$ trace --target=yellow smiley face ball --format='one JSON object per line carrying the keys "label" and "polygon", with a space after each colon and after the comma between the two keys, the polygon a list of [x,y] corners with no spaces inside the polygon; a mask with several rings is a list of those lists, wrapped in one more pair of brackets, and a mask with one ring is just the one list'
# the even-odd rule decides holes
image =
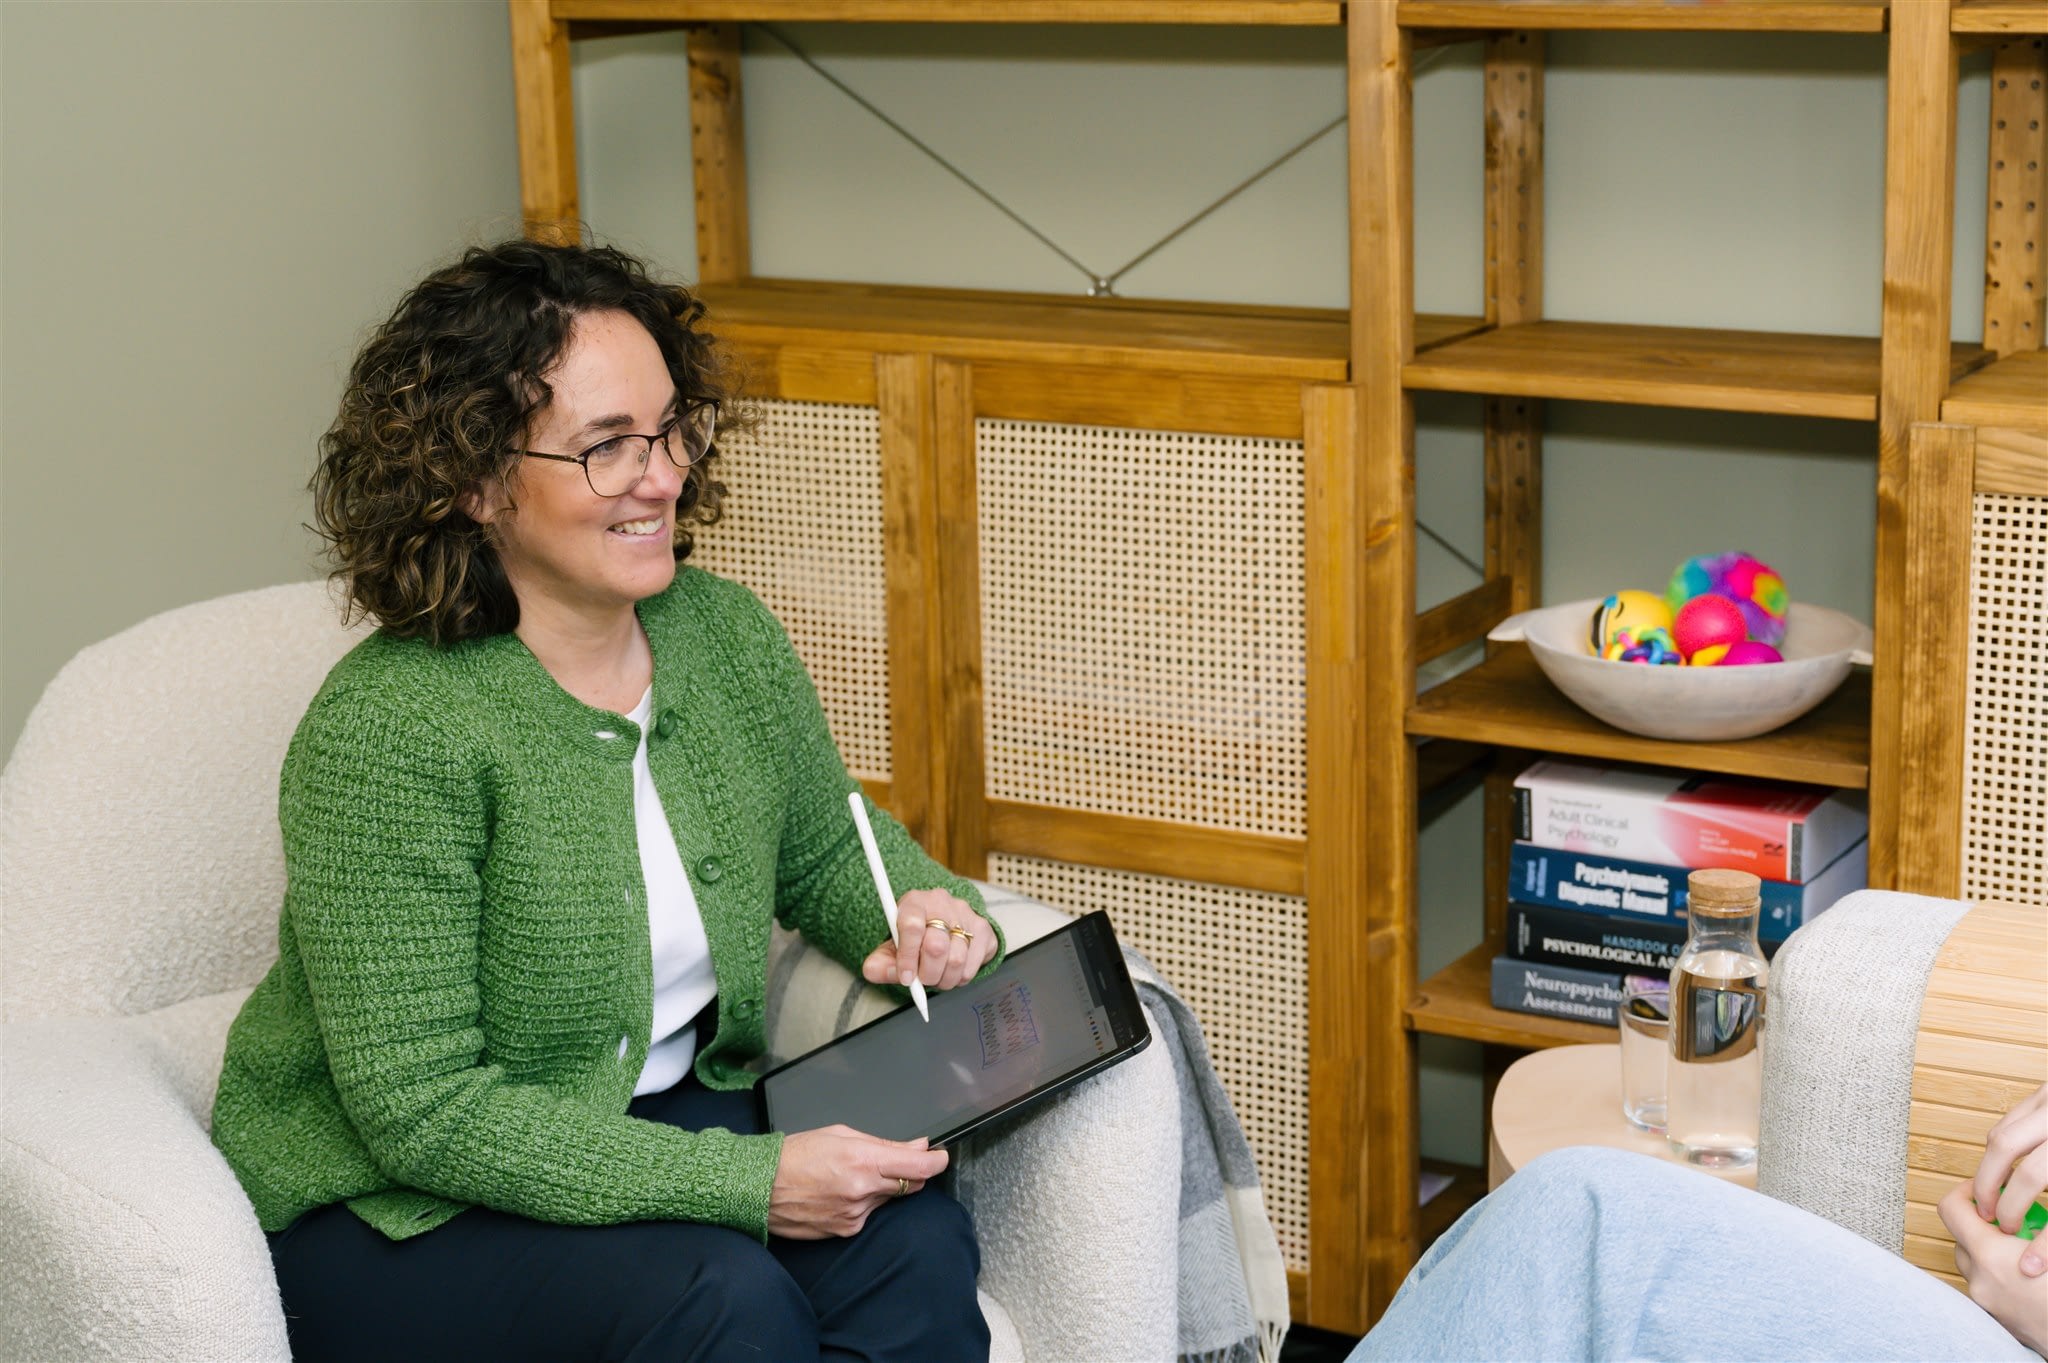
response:
{"label": "yellow smiley face ball", "polygon": [[1624,590],[1606,597],[1596,609],[1590,622],[1588,639],[1589,651],[1597,656],[1613,658],[1632,640],[1641,640],[1649,630],[1671,631],[1673,619],[1671,611],[1661,595],[1640,590]]}

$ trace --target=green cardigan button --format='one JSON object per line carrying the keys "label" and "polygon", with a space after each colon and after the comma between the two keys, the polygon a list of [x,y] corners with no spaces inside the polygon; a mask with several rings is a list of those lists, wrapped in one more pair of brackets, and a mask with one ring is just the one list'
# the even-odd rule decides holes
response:
{"label": "green cardigan button", "polygon": [[716,883],[722,876],[723,872],[722,864],[716,856],[707,856],[700,861],[697,869],[699,879],[706,884]]}
{"label": "green cardigan button", "polygon": [[742,998],[734,1001],[733,1010],[734,1018],[747,1019],[751,1018],[759,1011],[759,1001],[749,998]]}
{"label": "green cardigan button", "polygon": [[656,734],[659,738],[668,739],[672,737],[680,726],[676,714],[672,709],[661,713],[654,726]]}

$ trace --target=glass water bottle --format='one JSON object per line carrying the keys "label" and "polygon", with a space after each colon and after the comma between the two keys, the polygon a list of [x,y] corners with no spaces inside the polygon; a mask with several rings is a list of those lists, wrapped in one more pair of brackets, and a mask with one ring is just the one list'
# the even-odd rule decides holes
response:
{"label": "glass water bottle", "polygon": [[1677,1157],[1696,1165],[1729,1169],[1753,1164],[1758,1154],[1762,1084],[1762,1050],[1768,968],[1757,939],[1761,881],[1752,873],[1730,870],[1692,871],[1688,881],[1688,939],[1671,973],[1670,1054],[1667,1099],[1667,1136]]}

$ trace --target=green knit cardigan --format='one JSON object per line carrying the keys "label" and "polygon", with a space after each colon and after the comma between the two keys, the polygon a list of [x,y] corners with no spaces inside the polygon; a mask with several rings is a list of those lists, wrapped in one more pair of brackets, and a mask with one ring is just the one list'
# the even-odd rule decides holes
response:
{"label": "green knit cardigan", "polygon": [[[672,1218],[725,1224],[762,1237],[782,1136],[687,1131],[626,1115],[651,1039],[652,971],[646,895],[634,823],[632,765],[641,733],[631,720],[571,698],[512,633],[445,647],[373,634],[335,666],[298,727],[282,769],[280,809],[287,873],[277,959],[230,1028],[212,1131],[268,1232],[338,1200],[394,1240],[429,1231],[473,1204],[566,1225]],[[779,624],[745,587],[684,567],[670,588],[637,607],[655,662],[649,764],[704,922],[718,987],[716,1037],[696,1057],[695,1074],[711,1089],[746,1088],[762,1048],[770,913],[854,970],[887,931],[845,800],[855,787],[829,734],[814,688]],[[894,820],[878,814],[874,828],[896,892],[941,887],[982,909],[979,893],[932,861]]]}

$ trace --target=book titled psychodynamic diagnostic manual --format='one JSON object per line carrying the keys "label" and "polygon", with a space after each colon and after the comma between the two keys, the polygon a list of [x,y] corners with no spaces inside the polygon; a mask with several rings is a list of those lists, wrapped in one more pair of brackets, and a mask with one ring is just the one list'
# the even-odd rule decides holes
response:
{"label": "book titled psychodynamic diagnostic manual", "polygon": [[[1509,899],[1515,903],[1607,916],[1641,926],[1646,920],[1673,925],[1682,942],[1689,871],[1683,867],[1544,848],[1517,842],[1510,852]],[[1868,841],[1864,838],[1804,883],[1763,879],[1757,932],[1762,942],[1777,943],[1848,894],[1865,887],[1868,869]]]}

